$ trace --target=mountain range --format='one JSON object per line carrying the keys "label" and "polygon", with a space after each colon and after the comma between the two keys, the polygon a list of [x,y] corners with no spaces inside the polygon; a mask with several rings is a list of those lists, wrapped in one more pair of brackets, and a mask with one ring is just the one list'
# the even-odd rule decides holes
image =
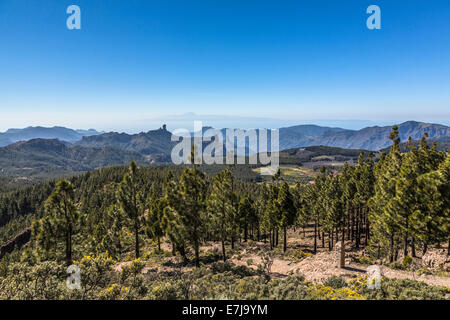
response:
{"label": "mountain range", "polygon": [[[280,150],[319,145],[349,149],[380,150],[392,144],[388,138],[393,126],[377,126],[364,128],[360,130],[351,130],[339,128],[316,126],[318,125],[299,125],[279,129],[279,136]],[[83,138],[74,144],[86,147],[103,147],[110,146],[129,151],[135,151],[147,155],[157,154],[160,155],[169,155],[174,144],[171,140],[171,133],[164,127],[144,133],[131,135],[123,133],[109,133],[91,136]],[[443,141],[450,140],[450,127],[438,124],[434,124],[412,121],[408,121],[399,125],[399,131],[401,142],[407,141],[410,136],[413,140],[418,140],[427,132],[430,139]]]}
{"label": "mountain range", "polygon": [[[13,141],[21,138],[25,140],[13,143],[0,148],[0,173],[16,176],[30,176],[43,173],[58,172],[80,172],[113,165],[122,165],[134,160],[141,164],[164,163],[171,162],[170,154],[176,142],[171,141],[172,134],[163,125],[161,128],[137,134],[130,134],[113,132],[103,133],[93,130],[86,131],[69,129],[61,127],[46,128],[40,127],[20,129],[11,129],[0,135],[3,140]],[[384,150],[392,144],[389,138],[392,126],[370,127],[359,130],[353,130],[313,125],[299,125],[280,129],[280,150],[295,150],[289,153],[297,153],[295,149],[314,146],[322,146],[358,150]],[[399,125],[400,141],[405,142],[410,136],[414,140],[418,140],[427,132],[430,140],[439,141],[439,147],[448,151],[450,143],[450,127],[443,125],[409,121]]]}
{"label": "mountain range", "polygon": [[[314,126],[306,126],[302,125],[293,127],[285,128],[280,129],[280,150],[301,147],[319,145],[351,149],[379,150],[392,145],[388,138],[393,126],[380,126],[367,127],[360,130],[350,130],[338,128],[330,128]],[[406,141],[410,137],[414,140],[420,140],[425,133],[428,133],[430,139],[443,141],[450,140],[450,127],[438,124],[433,124],[413,121],[409,121],[398,125],[399,129],[399,135],[402,142]]]}
{"label": "mountain range", "polygon": [[75,142],[81,140],[85,136],[89,136],[101,134],[103,132],[99,132],[93,129],[85,130],[75,130],[63,127],[56,127],[48,128],[38,126],[40,127],[29,127],[22,129],[10,129],[5,132],[0,133],[0,147],[6,146],[20,141],[25,141],[38,138],[45,139],[57,139],[63,141],[71,142]]}

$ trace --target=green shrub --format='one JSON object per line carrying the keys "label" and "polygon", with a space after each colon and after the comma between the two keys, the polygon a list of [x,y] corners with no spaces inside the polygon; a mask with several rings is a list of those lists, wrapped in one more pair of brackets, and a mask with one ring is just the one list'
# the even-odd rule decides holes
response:
{"label": "green shrub", "polygon": [[371,258],[365,255],[361,255],[360,257],[359,255],[359,263],[365,265],[372,265],[373,263],[371,259],[369,259]]}
{"label": "green shrub", "polygon": [[413,260],[410,256],[406,255],[403,260],[402,263],[405,268],[406,268],[410,267],[413,261]]}
{"label": "green shrub", "polygon": [[328,278],[322,283],[326,286],[332,287],[334,289],[338,289],[347,287],[348,285],[345,279],[341,277],[337,276],[332,276]]}
{"label": "green shrub", "polygon": [[432,275],[432,271],[426,267],[423,267],[417,270],[418,275]]}
{"label": "green shrub", "polygon": [[389,266],[391,269],[400,270],[405,270],[405,266],[401,263],[397,261],[395,261],[391,263],[390,262]]}
{"label": "green shrub", "polygon": [[367,277],[360,277],[350,282],[350,287],[359,294],[363,295],[366,299],[373,300],[442,300],[446,299],[446,295],[450,294],[450,289],[445,287],[430,286],[423,282],[406,279],[396,279],[382,278],[381,283],[381,289],[372,289],[372,290],[367,287]]}

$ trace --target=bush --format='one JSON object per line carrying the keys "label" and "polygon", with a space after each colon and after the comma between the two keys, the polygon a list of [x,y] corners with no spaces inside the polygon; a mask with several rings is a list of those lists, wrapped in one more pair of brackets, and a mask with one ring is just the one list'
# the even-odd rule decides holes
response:
{"label": "bush", "polygon": [[361,255],[360,257],[359,255],[359,263],[365,265],[372,265],[373,263],[371,259],[369,259],[371,258],[365,255]]}
{"label": "bush", "polygon": [[367,287],[367,277],[360,277],[350,282],[350,287],[359,294],[370,300],[442,300],[446,299],[446,295],[450,293],[450,289],[445,287],[430,286],[422,282],[406,279],[396,279],[382,278],[381,283],[381,289],[372,289],[372,290]]}
{"label": "bush", "polygon": [[328,278],[322,283],[326,286],[332,287],[333,289],[337,289],[344,288],[348,286],[346,281],[344,278],[337,276],[332,276]]}
{"label": "bush", "polygon": [[432,275],[432,271],[426,267],[423,267],[417,270],[418,275]]}
{"label": "bush", "polygon": [[401,263],[397,261],[395,261],[389,264],[390,269],[391,268],[397,270],[404,270],[406,269],[404,265]]}
{"label": "bush", "polygon": [[295,250],[291,250],[293,251],[289,252],[289,256],[293,258],[293,259],[298,261],[302,260],[307,257],[312,255],[311,253],[307,253],[299,249]]}
{"label": "bush", "polygon": [[413,260],[410,256],[406,255],[408,256],[405,256],[402,262],[403,266],[406,268],[410,267],[413,261]]}

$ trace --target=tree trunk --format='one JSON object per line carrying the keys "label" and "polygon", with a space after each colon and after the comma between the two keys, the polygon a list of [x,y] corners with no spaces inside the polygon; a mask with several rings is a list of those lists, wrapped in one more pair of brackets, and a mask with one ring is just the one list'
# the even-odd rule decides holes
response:
{"label": "tree trunk", "polygon": [[391,264],[394,260],[394,239],[393,235],[391,235],[390,240],[390,255],[389,260]]}
{"label": "tree trunk", "polygon": [[322,248],[325,248],[325,236],[323,230],[322,232],[322,240],[321,238],[322,242]]}
{"label": "tree trunk", "polygon": [[175,244],[176,243],[172,242],[172,256],[176,256],[176,249]]}
{"label": "tree trunk", "polygon": [[138,228],[139,227],[135,226],[135,257],[136,259],[140,257],[139,242],[139,237]]}
{"label": "tree trunk", "polygon": [[222,245],[222,250],[223,258],[223,262],[226,262],[226,256],[225,241],[223,240],[221,241]]}
{"label": "tree trunk", "polygon": [[369,242],[369,238],[370,224],[368,219],[366,219],[366,227],[365,242],[365,246],[367,246]]}
{"label": "tree trunk", "polygon": [[339,262],[340,268],[344,268],[345,266],[345,248],[344,237],[342,237],[341,240],[341,245],[340,260],[340,264]]}
{"label": "tree trunk", "polygon": [[[272,230],[269,231],[269,236],[270,248],[272,251],[273,247],[273,239]],[[266,237],[265,240],[266,242]]]}
{"label": "tree trunk", "polygon": [[328,233],[328,245],[330,253],[332,250],[332,242],[331,238],[333,237],[330,237],[330,233]]}
{"label": "tree trunk", "polygon": [[284,231],[284,238],[283,251],[286,252],[287,248],[287,233],[286,226],[283,231]]}
{"label": "tree trunk", "polygon": [[412,257],[416,257],[415,241],[415,240],[414,236],[412,239],[411,248],[411,253]]}
{"label": "tree trunk", "polygon": [[195,265],[198,269],[200,267],[199,256],[199,246],[198,239],[195,239],[194,243],[195,257]]}
{"label": "tree trunk", "polygon": [[70,230],[67,230],[66,233],[66,262],[67,266],[70,266],[72,263],[70,243],[71,242],[70,235]]}
{"label": "tree trunk", "polygon": [[157,237],[158,249],[158,251],[161,251],[161,246],[160,237]]}
{"label": "tree trunk", "polygon": [[425,241],[424,243],[422,255],[425,255],[427,251],[428,247],[428,245]]}
{"label": "tree trunk", "polygon": [[351,231],[350,233],[351,239],[350,238],[351,242],[353,242],[355,238],[354,229],[355,219],[354,214],[352,214],[351,223]]}
{"label": "tree trunk", "polygon": [[356,229],[355,242],[355,246],[357,250],[359,248],[360,240],[360,231],[359,226],[360,228],[359,215],[359,209],[356,215]]}
{"label": "tree trunk", "polygon": [[247,242],[248,234],[248,227],[249,226],[245,225],[244,234],[244,242]]}
{"label": "tree trunk", "polygon": [[188,261],[186,254],[185,248],[183,244],[182,246],[178,247],[178,251],[179,251],[181,256],[182,256],[184,262],[187,263]]}
{"label": "tree trunk", "polygon": [[450,239],[449,237],[448,242],[447,255],[450,255]]}
{"label": "tree trunk", "polygon": [[407,234],[404,238],[404,245],[403,252],[405,258],[408,254],[408,238]]}
{"label": "tree trunk", "polygon": [[317,251],[317,224],[315,221],[314,226],[314,247],[313,252],[316,253]]}

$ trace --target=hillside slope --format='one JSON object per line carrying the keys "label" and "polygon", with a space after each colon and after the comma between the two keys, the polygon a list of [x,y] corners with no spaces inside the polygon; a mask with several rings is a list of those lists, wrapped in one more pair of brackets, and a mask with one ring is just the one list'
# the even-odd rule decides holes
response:
{"label": "hillside slope", "polygon": [[171,141],[172,134],[164,128],[159,128],[161,129],[148,131],[147,133],[142,132],[142,133],[130,135],[131,134],[113,132],[87,137],[83,137],[81,141],[77,142],[76,145],[86,147],[112,147],[128,151],[137,152],[143,155],[150,156],[148,155],[159,156],[165,158],[170,155],[172,148],[176,143]]}
{"label": "hillside slope", "polygon": [[147,159],[139,153],[121,150],[109,147],[95,148],[89,148],[78,146],[73,146],[55,139],[48,140],[44,139],[34,139],[29,141],[16,143],[0,149],[0,162],[1,172],[7,175],[22,176],[31,176],[35,174],[67,171],[70,172],[80,172],[108,166],[126,164],[133,160],[143,163],[148,163]]}
{"label": "hillside slope", "polygon": [[3,133],[0,133],[0,147],[6,146],[20,141],[24,141],[41,138],[42,139],[57,139],[62,141],[73,142],[80,140],[84,136],[90,136],[100,134],[100,133],[93,129],[87,130],[76,130],[70,129],[63,127],[55,127],[50,128],[42,127],[29,127],[22,129],[10,129]]}
{"label": "hillside slope", "polygon": [[[382,127],[374,126],[355,131],[351,130],[347,130],[336,132],[328,131],[312,140],[312,145],[322,145],[331,146],[349,149],[355,149],[378,150],[389,146],[391,143],[389,136],[393,126],[386,126]],[[425,133],[428,133],[430,139],[435,139],[450,140],[450,128],[446,126],[437,124],[431,124],[413,121],[409,121],[399,125],[399,131],[401,142],[407,141],[410,136],[414,140],[420,140]]]}

